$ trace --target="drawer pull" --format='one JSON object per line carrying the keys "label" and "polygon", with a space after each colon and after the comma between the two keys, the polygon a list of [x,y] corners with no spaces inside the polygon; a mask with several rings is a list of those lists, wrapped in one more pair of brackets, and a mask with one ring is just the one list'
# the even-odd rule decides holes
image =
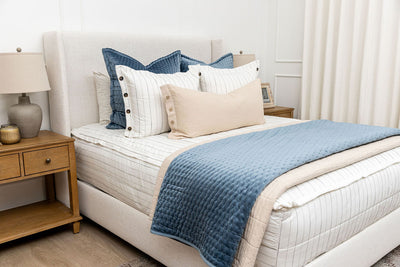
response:
{"label": "drawer pull", "polygon": [[45,162],[48,164],[51,163],[51,159],[49,158],[47,158]]}

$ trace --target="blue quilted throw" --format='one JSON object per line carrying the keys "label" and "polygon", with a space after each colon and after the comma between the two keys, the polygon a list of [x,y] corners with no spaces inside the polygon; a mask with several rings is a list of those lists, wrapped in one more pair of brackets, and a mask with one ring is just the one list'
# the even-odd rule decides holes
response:
{"label": "blue quilted throw", "polygon": [[258,196],[269,183],[286,172],[302,165],[345,150],[396,135],[400,135],[400,129],[388,128],[318,120],[303,123],[235,136],[200,145],[182,153],[175,158],[169,166],[162,184],[150,232],[173,238],[196,248],[209,266],[231,266],[252,208]]}

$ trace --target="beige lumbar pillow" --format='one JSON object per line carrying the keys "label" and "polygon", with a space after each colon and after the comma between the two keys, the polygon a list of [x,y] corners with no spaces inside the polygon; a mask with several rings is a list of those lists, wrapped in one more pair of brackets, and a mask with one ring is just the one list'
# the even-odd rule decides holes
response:
{"label": "beige lumbar pillow", "polygon": [[169,84],[161,86],[161,90],[167,113],[171,131],[168,137],[172,139],[177,139],[200,136],[258,124],[264,124],[263,104],[260,79],[258,79],[242,87],[224,95],[206,92],[201,92],[182,88]]}

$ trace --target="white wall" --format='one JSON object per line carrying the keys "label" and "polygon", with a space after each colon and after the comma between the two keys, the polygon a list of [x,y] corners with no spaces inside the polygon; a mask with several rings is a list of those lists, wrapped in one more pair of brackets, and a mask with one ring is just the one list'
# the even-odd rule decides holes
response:
{"label": "white wall", "polygon": [[[246,1],[234,0],[145,0],[38,0],[34,1],[26,0],[15,1],[11,0],[0,0],[0,52],[13,52],[18,45],[25,51],[42,52],[42,32],[56,30],[123,32],[185,36],[204,36],[223,39],[228,50],[237,53],[242,50],[246,53],[254,53],[261,61],[261,70],[260,77],[263,81],[271,83],[278,104],[294,106],[298,103],[297,99],[300,89],[299,75],[301,71],[302,31],[304,0],[250,0]],[[29,194],[24,183],[0,186],[0,210],[21,204],[21,196],[26,203],[43,199],[43,183],[41,179],[30,182],[29,190],[36,193]],[[43,129],[50,129],[47,93],[30,94],[31,101],[41,106],[44,114]],[[7,108],[17,102],[17,95],[0,95],[0,124],[7,122]]]}
{"label": "white wall", "polygon": [[272,88],[275,103],[282,106],[295,107],[294,116],[299,118],[301,85],[302,62],[303,42],[304,14],[305,0],[270,0],[268,6],[268,15],[269,19],[268,24],[270,26],[265,29],[268,37],[270,37],[268,50],[264,59],[265,65],[266,81],[270,82]]}
{"label": "white wall", "polygon": [[[60,24],[57,1],[48,0],[34,1],[23,0],[25,1],[0,0],[0,52],[14,52],[16,47],[20,47],[27,52],[42,52],[42,32],[52,30],[58,29]],[[44,198],[44,184],[42,178],[4,185],[0,185],[0,210],[33,202],[38,201]],[[48,100],[46,92],[30,94],[31,101],[40,105],[44,114],[42,128],[49,129]],[[18,95],[0,95],[0,124],[7,123],[7,111],[9,106],[17,103],[17,99]]]}

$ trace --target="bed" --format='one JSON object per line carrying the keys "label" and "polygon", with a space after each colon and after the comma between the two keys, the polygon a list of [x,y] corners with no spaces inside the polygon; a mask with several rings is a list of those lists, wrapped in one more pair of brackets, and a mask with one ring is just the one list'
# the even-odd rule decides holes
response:
{"label": "bed", "polygon": [[[222,41],[203,38],[178,38],[139,36],[120,34],[64,32],[53,32],[44,34],[44,50],[49,78],[52,89],[49,94],[52,131],[67,135],[73,135],[76,139],[78,178],[81,213],[167,266],[206,266],[195,249],[171,239],[151,234],[149,216],[157,172],[166,156],[180,148],[212,137],[201,137],[188,141],[169,140],[165,134],[136,140],[124,137],[121,130],[110,131],[98,124],[97,105],[92,75],[93,71],[106,71],[101,56],[101,47],[111,47],[126,52],[145,62],[177,49],[207,62],[217,59],[224,51]],[[268,226],[257,255],[256,266],[297,266],[307,264],[311,266],[369,266],[400,244],[400,231],[397,226],[400,222],[400,183],[397,178],[400,174],[400,149],[393,149],[289,189],[275,203]],[[56,185],[58,198],[64,203],[68,202],[65,179],[58,177]],[[289,123],[290,119],[267,117],[266,123],[274,126]],[[341,183],[332,182],[341,176]],[[229,135],[229,132],[215,135]]]}

